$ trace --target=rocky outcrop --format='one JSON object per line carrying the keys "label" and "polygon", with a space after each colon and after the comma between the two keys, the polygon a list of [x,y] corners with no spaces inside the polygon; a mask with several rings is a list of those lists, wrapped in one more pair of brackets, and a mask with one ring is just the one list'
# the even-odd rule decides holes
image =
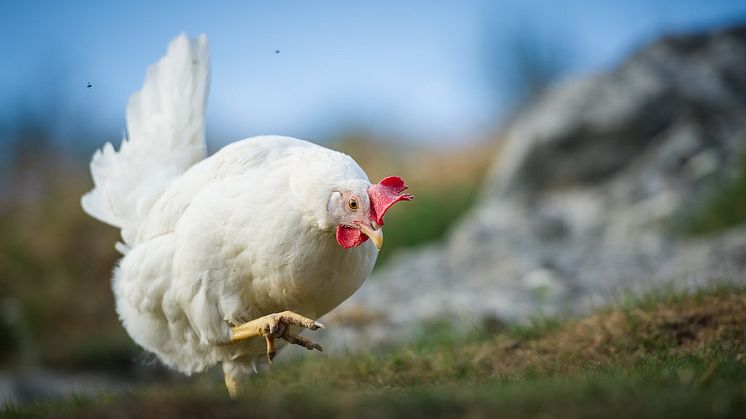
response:
{"label": "rocky outcrop", "polygon": [[359,344],[383,343],[411,335],[421,323],[446,318],[460,328],[503,321],[522,321],[532,314],[578,313],[613,299],[623,292],[668,287],[697,287],[722,281],[746,283],[746,230],[734,230],[715,238],[689,239],[671,233],[671,220],[705,200],[714,182],[734,176],[741,166],[746,145],[746,26],[708,34],[670,37],[651,44],[608,73],[559,83],[513,120],[484,187],[482,201],[451,232],[443,242],[400,255],[372,277],[357,294],[332,314],[334,326],[325,337],[326,343],[336,348],[353,348]]}

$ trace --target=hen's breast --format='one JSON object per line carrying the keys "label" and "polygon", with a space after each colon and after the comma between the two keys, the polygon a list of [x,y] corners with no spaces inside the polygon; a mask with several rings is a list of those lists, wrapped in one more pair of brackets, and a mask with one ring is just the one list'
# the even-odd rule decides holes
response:
{"label": "hen's breast", "polygon": [[251,266],[245,276],[237,278],[236,286],[246,305],[254,307],[262,314],[286,310],[296,311],[307,316],[317,318],[327,313],[354,293],[369,275],[375,262],[376,252],[373,246],[368,244],[349,250],[332,248],[337,245],[333,236],[316,239],[299,239],[292,254],[283,265],[267,269]]}
{"label": "hen's breast", "polygon": [[291,310],[310,317],[318,317],[328,312],[354,293],[369,275],[375,263],[377,252],[370,241],[352,249],[344,249],[337,244],[333,231],[322,230],[304,221],[302,214],[277,206],[265,206],[261,212],[262,216],[252,220],[243,219],[232,225],[226,226],[220,252],[224,254],[221,260],[225,265],[222,278],[214,278],[224,287],[221,301],[227,302],[221,309],[231,317],[240,313],[246,319],[283,310]]}

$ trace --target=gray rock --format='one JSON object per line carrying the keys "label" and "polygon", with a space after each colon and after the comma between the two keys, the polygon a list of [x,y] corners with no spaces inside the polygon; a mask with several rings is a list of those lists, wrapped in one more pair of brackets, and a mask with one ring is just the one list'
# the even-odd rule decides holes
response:
{"label": "gray rock", "polygon": [[695,205],[706,197],[713,179],[731,178],[741,165],[746,142],[746,26],[708,34],[668,37],[648,46],[608,73],[562,82],[544,94],[507,127],[506,138],[485,181],[482,200],[450,233],[443,242],[400,254],[370,279],[361,290],[332,314],[323,342],[337,350],[388,344],[410,339],[422,324],[445,318],[457,328],[479,327],[484,318],[520,322],[535,314],[581,313],[619,297],[624,292],[642,292],[660,288],[689,289],[725,282],[746,284],[746,229],[737,229],[718,237],[694,240],[673,236],[667,226],[682,209]]}

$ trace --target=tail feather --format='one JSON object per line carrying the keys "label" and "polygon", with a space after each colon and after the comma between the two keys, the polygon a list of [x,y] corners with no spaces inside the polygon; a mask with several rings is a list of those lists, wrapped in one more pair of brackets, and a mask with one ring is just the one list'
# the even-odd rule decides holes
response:
{"label": "tail feather", "polygon": [[94,154],[90,166],[95,188],[82,197],[81,203],[84,210],[90,215],[104,222],[122,229],[122,236],[126,244],[133,244],[137,228],[155,202],[171,181],[206,156],[204,113],[209,82],[209,50],[205,34],[191,40],[183,34],[171,41],[166,54],[155,64],[149,67],[143,87],[131,96],[127,108],[127,134],[117,152],[109,142]]}

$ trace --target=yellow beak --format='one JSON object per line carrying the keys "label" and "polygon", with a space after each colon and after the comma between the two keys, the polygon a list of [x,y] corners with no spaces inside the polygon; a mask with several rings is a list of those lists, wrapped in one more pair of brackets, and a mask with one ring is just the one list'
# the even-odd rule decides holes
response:
{"label": "yellow beak", "polygon": [[366,225],[361,224],[360,227],[361,232],[368,236],[374,244],[379,251],[383,244],[383,233],[381,228],[375,229]]}

